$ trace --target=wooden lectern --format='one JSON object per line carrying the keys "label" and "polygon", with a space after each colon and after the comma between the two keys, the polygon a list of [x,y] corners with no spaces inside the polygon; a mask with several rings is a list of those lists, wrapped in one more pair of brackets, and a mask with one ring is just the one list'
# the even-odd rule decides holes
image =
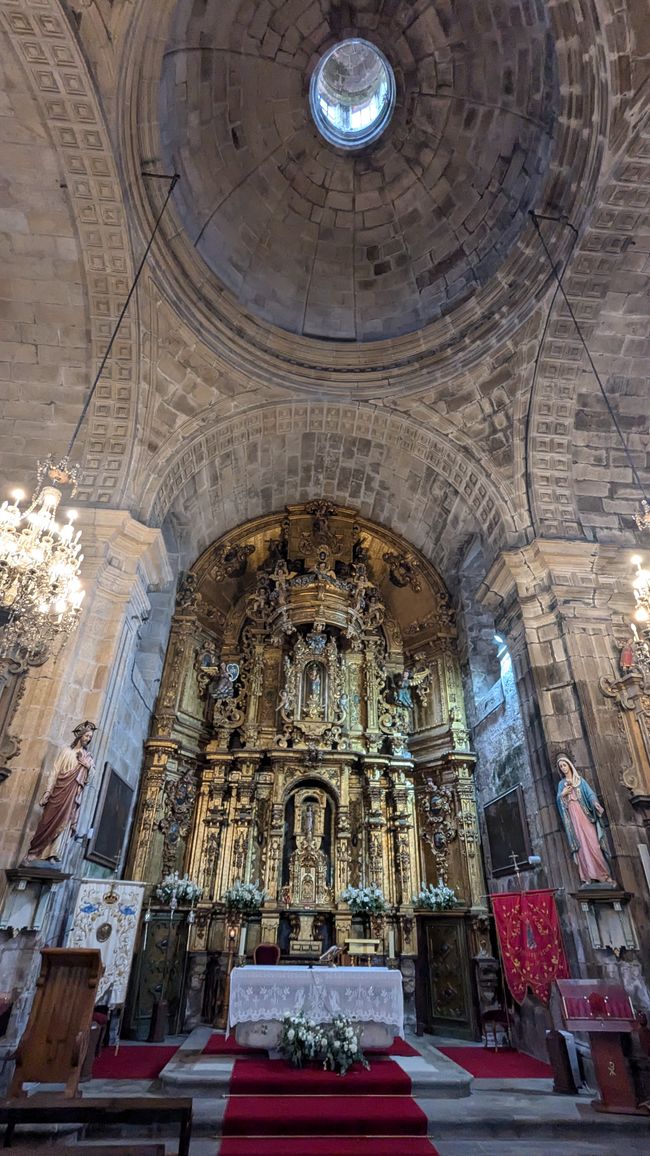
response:
{"label": "wooden lectern", "polygon": [[589,1034],[591,1054],[601,1099],[592,1101],[594,1108],[599,1111],[623,1114],[647,1114],[645,1108],[638,1108],[632,1075],[622,1045],[622,1035],[637,1030],[636,1018],[629,996],[623,987],[598,981],[565,979],[556,981],[561,1000],[563,1016],[567,1030],[585,1032]]}
{"label": "wooden lectern", "polygon": [[35,996],[27,1026],[16,1052],[16,1066],[9,1093],[10,1098],[26,1096],[22,1084],[29,1082],[65,1084],[64,1096],[73,1098],[76,1094],[87,1047],[98,985],[103,969],[99,950],[76,948],[49,948],[41,950],[42,960]]}

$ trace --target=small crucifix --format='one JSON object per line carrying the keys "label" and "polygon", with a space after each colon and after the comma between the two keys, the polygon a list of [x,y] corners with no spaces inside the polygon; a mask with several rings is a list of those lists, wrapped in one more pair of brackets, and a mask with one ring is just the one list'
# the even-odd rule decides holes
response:
{"label": "small crucifix", "polygon": [[521,874],[519,868],[519,862],[516,853],[512,850],[510,857],[513,863],[514,871],[516,875],[517,883],[520,891],[521,889]]}

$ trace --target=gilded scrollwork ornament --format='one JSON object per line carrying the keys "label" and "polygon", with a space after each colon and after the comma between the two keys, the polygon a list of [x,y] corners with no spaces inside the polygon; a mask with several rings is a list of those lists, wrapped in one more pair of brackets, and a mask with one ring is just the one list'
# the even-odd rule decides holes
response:
{"label": "gilded scrollwork ornament", "polygon": [[459,831],[457,798],[453,787],[448,784],[438,784],[428,777],[424,790],[419,792],[420,836],[429,846],[439,876],[445,883],[448,877],[449,863],[449,846],[458,837]]}
{"label": "gilded scrollwork ornament", "polygon": [[409,587],[416,593],[421,593],[422,587],[419,573],[420,567],[416,559],[400,553],[390,551],[383,554],[383,561],[387,564],[391,583],[399,588]]}
{"label": "gilded scrollwork ornament", "polygon": [[162,861],[162,874],[165,875],[178,868],[178,855],[180,847],[190,832],[192,821],[197,789],[196,779],[193,771],[188,771],[180,779],[171,779],[165,784],[163,799],[163,814],[157,825],[164,838]]}
{"label": "gilded scrollwork ornament", "polygon": [[221,546],[216,549],[213,555],[213,564],[211,572],[211,576],[215,582],[221,582],[227,579],[235,579],[243,576],[247,569],[249,557],[255,552],[254,544],[238,545]]}

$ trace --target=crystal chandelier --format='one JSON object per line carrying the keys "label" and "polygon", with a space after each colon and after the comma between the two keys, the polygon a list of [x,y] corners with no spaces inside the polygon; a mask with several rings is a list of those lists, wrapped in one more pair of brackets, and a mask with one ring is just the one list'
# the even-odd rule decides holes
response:
{"label": "crystal chandelier", "polygon": [[641,502],[641,512],[635,515],[635,520],[637,527],[640,531],[650,528],[650,504],[644,498]]}
{"label": "crystal chandelier", "polygon": [[33,658],[39,655],[44,657],[77,626],[84,594],[79,576],[82,559],[79,531],[74,531],[74,511],[69,511],[63,526],[55,518],[63,495],[61,487],[70,485],[74,494],[78,477],[78,467],[70,467],[66,458],[56,464],[49,457],[44,463],[38,463],[36,488],[28,507],[21,510],[20,503],[25,498],[21,490],[13,493],[13,505],[5,501],[0,507],[0,626],[0,658]]}
{"label": "crystal chandelier", "polygon": [[645,626],[650,620],[650,570],[644,569],[642,565],[642,558],[638,555],[634,555],[631,560],[636,567],[636,572],[633,583],[633,587],[636,604],[636,610],[634,614],[635,621]]}
{"label": "crystal chandelier", "polygon": [[21,661],[39,659],[43,661],[60,647],[78,623],[84,594],[79,577],[82,559],[80,533],[73,528],[74,512],[68,511],[67,522],[62,525],[55,519],[63,496],[63,487],[71,487],[71,496],[75,494],[80,475],[79,467],[70,465],[69,458],[134,293],[166,208],[179,176],[144,172],[142,176],[168,182],[169,186],[129,291],[123,304],[69,443],[66,456],[57,463],[50,457],[37,467],[37,484],[29,506],[22,510],[19,504],[25,496],[19,491],[13,491],[13,505],[5,501],[0,508],[0,659]]}

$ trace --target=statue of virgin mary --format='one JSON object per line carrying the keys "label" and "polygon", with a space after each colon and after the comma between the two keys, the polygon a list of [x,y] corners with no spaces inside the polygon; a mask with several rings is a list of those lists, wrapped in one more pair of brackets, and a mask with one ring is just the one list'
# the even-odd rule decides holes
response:
{"label": "statue of virgin mary", "polygon": [[610,869],[604,831],[601,821],[604,810],[592,788],[581,776],[571,761],[564,754],[557,759],[557,766],[561,776],[556,795],[557,805],[564,828],[582,883],[589,884],[596,882],[614,884]]}

